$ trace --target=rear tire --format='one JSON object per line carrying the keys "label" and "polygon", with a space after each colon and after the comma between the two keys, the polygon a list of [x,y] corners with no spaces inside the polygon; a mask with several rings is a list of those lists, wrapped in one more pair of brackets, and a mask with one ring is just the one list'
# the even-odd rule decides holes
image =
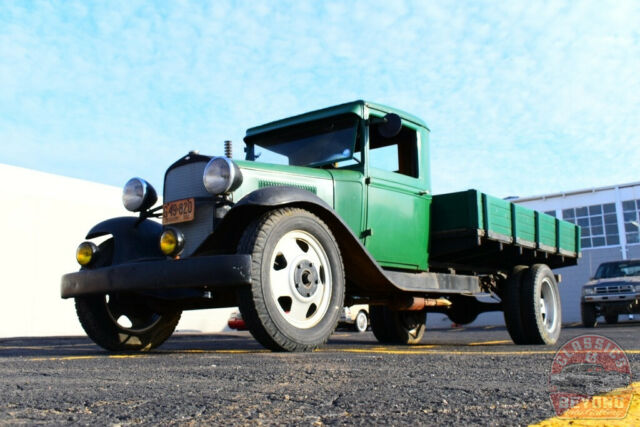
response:
{"label": "rear tire", "polygon": [[394,311],[385,306],[370,306],[370,313],[371,325],[374,335],[380,343],[409,345],[418,343],[422,340],[426,327],[426,310],[416,311]]}
{"label": "rear tire", "polygon": [[618,314],[607,314],[604,316],[607,324],[617,324],[618,322]]}
{"label": "rear tire", "polygon": [[536,264],[523,274],[522,281],[521,294],[522,308],[522,321],[527,343],[532,344],[539,344],[552,345],[556,343],[560,335],[561,329],[561,310],[560,297],[557,283],[553,274],[549,267],[543,264]]}
{"label": "rear tire", "polygon": [[527,338],[523,324],[521,306],[522,305],[521,298],[522,277],[528,268],[525,266],[516,266],[504,284],[502,299],[503,305],[503,312],[507,330],[514,343],[520,345],[528,343]]}
{"label": "rear tire", "polygon": [[582,323],[585,328],[594,328],[597,324],[597,317],[595,308],[593,304],[585,303],[581,303],[581,315]]}

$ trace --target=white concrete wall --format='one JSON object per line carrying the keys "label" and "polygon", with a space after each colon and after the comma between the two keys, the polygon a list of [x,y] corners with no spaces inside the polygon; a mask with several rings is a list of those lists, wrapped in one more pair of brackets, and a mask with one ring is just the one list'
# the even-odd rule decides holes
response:
{"label": "white concrete wall", "polygon": [[[65,273],[79,270],[74,256],[76,248],[93,225],[107,218],[131,215],[122,205],[120,188],[0,164],[0,226],[2,241],[0,245],[0,262],[2,273],[2,282],[0,286],[0,337],[63,335],[84,335],[83,331],[76,317],[73,300],[61,300],[60,295],[60,277]],[[185,311],[177,330],[190,331],[213,332],[224,330],[231,309]]]}

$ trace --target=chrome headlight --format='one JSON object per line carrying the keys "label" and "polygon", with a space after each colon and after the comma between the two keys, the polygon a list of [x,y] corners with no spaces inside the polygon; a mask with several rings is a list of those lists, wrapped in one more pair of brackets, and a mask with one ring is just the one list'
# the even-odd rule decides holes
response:
{"label": "chrome headlight", "polygon": [[583,295],[593,295],[595,292],[595,288],[593,287],[584,287],[582,290]]}
{"label": "chrome headlight", "polygon": [[640,284],[637,284],[633,287],[635,288],[635,292],[636,292],[640,293]]}
{"label": "chrome headlight", "polygon": [[242,175],[240,170],[234,162],[225,157],[214,157],[209,161],[204,170],[203,179],[203,183],[207,191],[214,195],[226,193],[233,191],[239,187],[242,183]]}
{"label": "chrome headlight", "polygon": [[122,199],[125,208],[130,211],[136,212],[148,209],[156,203],[157,199],[157,195],[155,189],[146,181],[140,178],[131,178],[125,185],[123,189]]}

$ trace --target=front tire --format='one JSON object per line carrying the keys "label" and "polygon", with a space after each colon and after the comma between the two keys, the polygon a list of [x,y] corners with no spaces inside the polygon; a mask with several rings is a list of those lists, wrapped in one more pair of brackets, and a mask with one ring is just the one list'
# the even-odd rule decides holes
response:
{"label": "front tire", "polygon": [[370,306],[370,317],[372,330],[376,338],[380,343],[391,344],[401,344],[406,345],[417,344],[422,340],[426,327],[426,310],[414,311],[394,311],[385,306]]}
{"label": "front tire", "polygon": [[339,248],[328,226],[312,213],[298,208],[282,208],[266,213],[246,229],[239,244],[238,252],[252,254],[252,285],[238,290],[238,303],[242,316],[255,339],[267,348],[276,351],[310,351],[325,343],[336,327],[343,306],[345,289],[344,270]]}
{"label": "front tire", "polygon": [[[111,295],[94,295],[75,298],[76,312],[81,325],[87,334],[96,344],[110,351],[145,351],[158,347],[170,337],[177,326],[181,316],[181,311],[174,311],[160,314],[149,308],[133,295],[119,294]],[[98,258],[90,268],[99,268],[112,265],[114,246],[113,237],[99,244]]]}
{"label": "front tire", "polygon": [[87,335],[97,344],[110,351],[146,351],[158,347],[170,337],[175,329],[181,317],[181,311],[159,314],[141,304],[133,303],[130,298],[119,295],[97,295],[75,298],[76,311],[80,322]]}
{"label": "front tire", "polygon": [[561,329],[561,310],[560,297],[557,283],[553,274],[549,267],[543,264],[536,264],[523,274],[522,281],[521,295],[522,307],[522,323],[528,344],[539,344],[552,345],[556,343],[560,335]]}
{"label": "front tire", "polygon": [[585,328],[594,328],[597,324],[597,317],[595,308],[593,304],[585,303],[581,303],[581,315],[582,323]]}

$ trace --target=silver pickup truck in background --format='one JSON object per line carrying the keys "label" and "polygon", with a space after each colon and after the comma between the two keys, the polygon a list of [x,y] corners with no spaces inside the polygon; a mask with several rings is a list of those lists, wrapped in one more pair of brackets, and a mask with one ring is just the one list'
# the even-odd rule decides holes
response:
{"label": "silver pickup truck in background", "polygon": [[581,308],[582,322],[585,327],[596,327],[598,316],[603,315],[608,325],[617,323],[619,314],[640,314],[640,259],[602,263],[598,268],[594,277],[582,287]]}

